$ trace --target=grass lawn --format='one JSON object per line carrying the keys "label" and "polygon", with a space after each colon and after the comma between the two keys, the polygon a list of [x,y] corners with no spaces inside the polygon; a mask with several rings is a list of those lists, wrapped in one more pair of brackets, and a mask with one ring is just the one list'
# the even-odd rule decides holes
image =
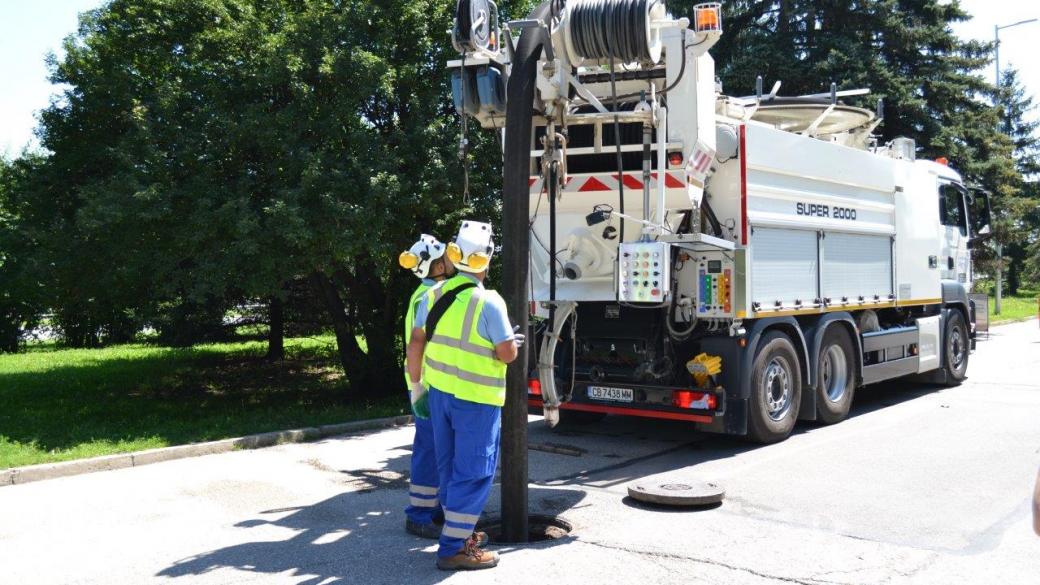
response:
{"label": "grass lawn", "polygon": [[994,307],[995,299],[991,296],[989,299],[989,309],[990,321],[994,324],[1011,321],[1021,320],[1027,318],[1033,317],[1037,315],[1037,293],[1020,289],[1018,295],[1013,297],[1009,296],[1002,297],[1002,311],[1000,315],[994,314]]}
{"label": "grass lawn", "polygon": [[226,438],[254,433],[402,414],[408,412],[405,395],[388,390],[385,401],[350,402],[350,393],[336,359],[334,337],[286,339],[287,361],[272,364],[262,359],[267,344],[255,341],[200,345],[185,350],[142,345],[126,345],[94,350],[70,350],[39,346],[17,355],[0,355],[0,469]]}

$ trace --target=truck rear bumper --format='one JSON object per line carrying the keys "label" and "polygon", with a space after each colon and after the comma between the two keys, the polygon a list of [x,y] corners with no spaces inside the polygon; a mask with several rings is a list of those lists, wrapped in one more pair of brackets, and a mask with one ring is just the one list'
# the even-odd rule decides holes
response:
{"label": "truck rear bumper", "polygon": [[[580,381],[574,388],[571,398],[560,405],[560,410],[565,410],[685,421],[706,424],[713,423],[725,413],[726,393],[722,388],[712,391],[690,388],[678,388],[652,385],[624,384],[624,388],[606,388]],[[627,399],[610,400],[591,395],[593,390],[616,390],[627,395]],[[529,406],[542,409],[542,396],[537,393],[528,393]]]}
{"label": "truck rear bumper", "polygon": [[[661,419],[686,421],[707,424],[714,422],[714,416],[707,414],[694,414],[659,410],[648,408],[640,408],[571,402],[567,402],[560,405],[560,410],[578,411]],[[541,399],[529,397],[528,401],[529,407],[540,409],[544,406]]]}

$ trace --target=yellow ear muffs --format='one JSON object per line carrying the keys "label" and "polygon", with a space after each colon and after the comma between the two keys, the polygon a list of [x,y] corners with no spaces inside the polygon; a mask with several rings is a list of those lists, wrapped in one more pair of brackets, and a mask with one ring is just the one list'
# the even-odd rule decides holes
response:
{"label": "yellow ear muffs", "polygon": [[455,243],[453,242],[448,244],[446,251],[446,254],[449,260],[453,263],[460,263],[463,257],[463,253],[460,247]]}
{"label": "yellow ear muffs", "polygon": [[399,257],[399,265],[403,268],[409,270],[414,270],[418,265],[420,261],[419,257],[410,251],[406,251],[401,253]]}
{"label": "yellow ear muffs", "polygon": [[469,256],[467,264],[469,268],[478,271],[484,270],[488,265],[490,261],[490,257],[486,254],[481,252],[476,252]]}

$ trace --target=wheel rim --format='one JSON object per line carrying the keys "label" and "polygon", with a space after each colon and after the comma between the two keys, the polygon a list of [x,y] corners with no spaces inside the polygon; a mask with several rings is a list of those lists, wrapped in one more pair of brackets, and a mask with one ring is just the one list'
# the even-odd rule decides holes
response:
{"label": "wheel rim", "polygon": [[779,357],[774,357],[769,363],[764,372],[761,389],[763,393],[764,401],[768,406],[768,415],[771,420],[776,421],[782,420],[790,410],[792,405],[791,396],[791,377],[787,361]]}
{"label": "wheel rim", "polygon": [[823,355],[821,372],[823,385],[827,399],[832,402],[839,402],[845,394],[848,380],[847,363],[844,351],[837,345],[831,345]]}
{"label": "wheel rim", "polygon": [[961,326],[953,326],[951,338],[951,362],[954,369],[960,369],[964,362],[966,353],[966,349],[963,337]]}

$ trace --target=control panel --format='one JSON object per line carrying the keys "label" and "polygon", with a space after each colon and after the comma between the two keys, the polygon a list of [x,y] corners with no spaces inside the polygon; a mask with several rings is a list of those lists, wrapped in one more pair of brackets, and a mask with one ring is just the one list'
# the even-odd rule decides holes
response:
{"label": "control panel", "polygon": [[695,255],[693,259],[697,262],[697,286],[696,309],[698,317],[732,317],[733,313],[734,263],[732,259],[718,253]]}
{"label": "control panel", "polygon": [[660,303],[670,300],[671,286],[670,269],[671,255],[670,244],[665,242],[635,242],[620,244],[617,271],[617,289],[619,301],[639,303]]}

